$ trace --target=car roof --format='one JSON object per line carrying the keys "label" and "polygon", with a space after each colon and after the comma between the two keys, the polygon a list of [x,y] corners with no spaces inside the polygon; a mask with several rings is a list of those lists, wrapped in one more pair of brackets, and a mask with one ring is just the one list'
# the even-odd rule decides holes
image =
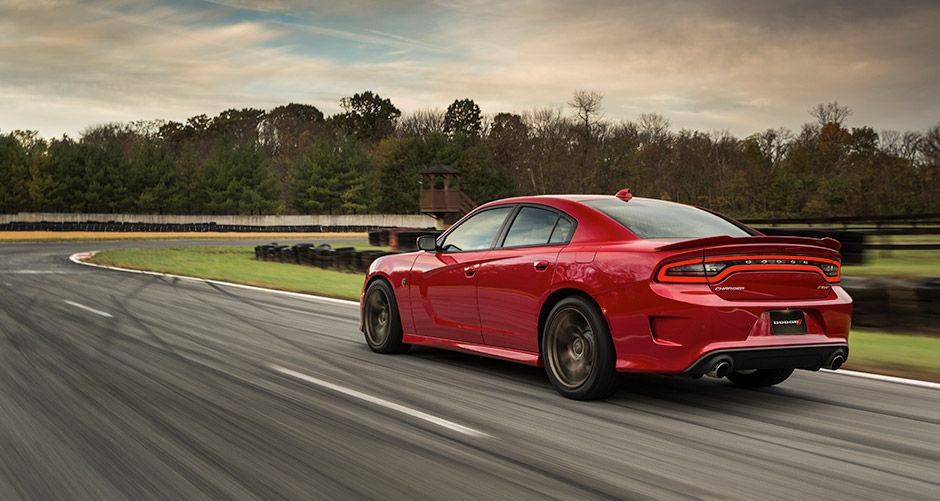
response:
{"label": "car roof", "polygon": [[[620,200],[616,197],[611,195],[583,194],[553,194],[551,195],[542,195],[524,196],[501,199],[486,203],[483,206],[514,203],[529,203],[553,205],[553,201],[582,203],[584,202],[598,200]],[[658,201],[660,200],[640,197],[633,197],[633,200],[645,200]]]}
{"label": "car roof", "polygon": [[613,240],[633,240],[638,239],[631,232],[602,213],[584,204],[583,202],[598,200],[620,200],[613,196],[605,195],[584,195],[564,194],[562,195],[548,195],[513,197],[494,201],[484,204],[480,208],[514,204],[535,204],[548,206],[565,212],[577,220],[579,229],[571,243],[575,244],[586,241]]}

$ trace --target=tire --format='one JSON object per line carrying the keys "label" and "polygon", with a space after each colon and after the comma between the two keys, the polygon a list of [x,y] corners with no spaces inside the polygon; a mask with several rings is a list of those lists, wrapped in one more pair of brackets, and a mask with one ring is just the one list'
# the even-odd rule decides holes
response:
{"label": "tire", "polygon": [[568,398],[579,400],[590,400],[608,397],[617,389],[617,374],[615,368],[615,352],[606,322],[594,304],[585,298],[572,296],[562,300],[553,308],[544,325],[542,336],[542,353],[545,369],[549,380],[560,394]]}
{"label": "tire", "polygon": [[747,373],[735,372],[730,373],[726,377],[735,384],[742,387],[764,387],[776,385],[786,380],[793,372],[794,368],[782,368],[780,369],[762,369]]}
{"label": "tire", "polygon": [[363,331],[367,344],[373,351],[384,354],[401,353],[407,351],[410,346],[402,342],[402,330],[399,311],[393,290],[387,281],[379,279],[372,282],[367,289],[363,302]]}

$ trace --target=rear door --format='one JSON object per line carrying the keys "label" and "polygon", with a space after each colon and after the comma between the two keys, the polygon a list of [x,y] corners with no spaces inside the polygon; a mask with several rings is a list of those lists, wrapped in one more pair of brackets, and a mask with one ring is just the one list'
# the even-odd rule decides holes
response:
{"label": "rear door", "polygon": [[487,255],[477,274],[478,300],[484,342],[489,345],[534,352],[538,351],[538,318],[541,305],[549,293],[558,254],[574,233],[576,220],[556,210],[543,206],[523,205],[518,209],[496,248]]}
{"label": "rear door", "polygon": [[412,309],[416,333],[425,336],[477,343],[483,343],[477,299],[476,286],[480,265],[494,244],[506,218],[516,206],[508,205],[481,210],[463,221],[448,232],[440,243],[441,252],[420,252],[412,268],[410,289],[413,308]]}

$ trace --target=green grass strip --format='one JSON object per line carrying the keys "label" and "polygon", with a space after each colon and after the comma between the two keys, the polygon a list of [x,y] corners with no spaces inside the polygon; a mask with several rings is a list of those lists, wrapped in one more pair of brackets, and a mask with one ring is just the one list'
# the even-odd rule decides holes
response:
{"label": "green grass strip", "polygon": [[[294,264],[257,261],[254,257],[254,245],[235,246],[194,246],[145,249],[112,250],[99,252],[89,261],[96,264],[167,273],[231,282],[282,290],[307,293],[358,301],[364,278],[363,274],[329,270]],[[358,249],[374,249],[361,243],[354,246]]]}
{"label": "green grass strip", "polygon": [[940,276],[940,250],[894,250],[890,251],[870,250],[867,253],[867,262],[863,265],[846,265],[842,267],[842,276],[877,276],[900,277],[935,277]]}
{"label": "green grass strip", "polygon": [[850,355],[845,368],[940,382],[940,337],[935,337],[905,333],[893,333],[853,330],[849,336]]}

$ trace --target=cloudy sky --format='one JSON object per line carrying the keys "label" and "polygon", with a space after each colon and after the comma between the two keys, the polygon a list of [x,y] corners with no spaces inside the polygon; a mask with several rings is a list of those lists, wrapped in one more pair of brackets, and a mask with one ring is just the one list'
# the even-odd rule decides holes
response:
{"label": "cloudy sky", "polygon": [[370,89],[389,99],[406,113],[423,108],[444,108],[456,98],[472,97],[486,114],[565,105],[575,88],[602,92],[606,118],[630,120],[647,111],[665,115],[677,129],[726,130],[741,137],[773,126],[796,128],[810,120],[807,110],[814,104],[836,100],[855,111],[847,125],[869,125],[880,129],[923,130],[940,122],[940,2],[841,0],[706,1],[436,0],[351,0],[327,2],[292,0],[241,0],[138,2],[119,0],[0,0],[0,134],[15,129],[38,130],[42,136],[76,135],[89,124],[159,118],[178,120],[204,113],[211,115],[232,107],[270,108],[290,102],[313,104],[329,115],[338,111],[340,97]]}

